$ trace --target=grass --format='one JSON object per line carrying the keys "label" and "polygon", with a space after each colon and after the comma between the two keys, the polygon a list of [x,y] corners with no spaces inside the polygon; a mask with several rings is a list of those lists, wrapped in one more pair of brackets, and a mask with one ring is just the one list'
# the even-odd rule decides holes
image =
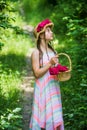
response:
{"label": "grass", "polygon": [[[7,35],[3,35],[4,41],[5,41],[5,45],[4,46],[0,52],[0,98],[0,108],[4,108],[2,109],[0,109],[0,117],[1,115],[0,122],[1,122],[0,129],[6,129],[8,128],[10,130],[10,127],[12,127],[12,130],[16,129],[20,129],[21,130],[22,125],[21,127],[22,121],[21,112],[13,113],[13,109],[14,110],[17,108],[21,108],[20,99],[22,98],[21,91],[22,78],[26,73],[26,56],[32,46],[32,42],[29,37],[30,36],[22,35],[17,35],[9,29],[6,34]],[[9,120],[8,119],[11,113],[12,117],[11,121]],[[14,123],[10,122],[13,120]],[[21,109],[19,110],[21,111]],[[20,121],[17,121],[18,120]]]}
{"label": "grass", "polygon": [[[0,42],[3,43],[4,43],[4,45],[0,51],[0,109],[0,130],[8,130],[6,129],[13,130],[21,130],[22,128],[22,105],[21,107],[22,92],[21,88],[22,80],[23,77],[26,73],[26,56],[33,44],[31,38],[30,40],[30,35],[20,34],[15,30],[17,29],[12,30],[14,29],[7,28],[5,29],[0,27]],[[11,24],[13,27],[18,26],[21,28],[22,28],[27,24],[24,20],[24,19],[18,12],[6,11],[6,13],[9,17],[14,19],[13,21],[10,19]],[[14,6],[12,7],[16,10],[17,9],[19,4],[16,2],[14,3],[10,3],[10,6]]]}
{"label": "grass", "polygon": [[5,87],[12,89],[14,85],[15,87],[19,86],[20,82],[21,82],[20,80],[22,76],[24,73],[24,67],[26,66],[26,62],[25,59],[26,55],[29,51],[29,50],[31,47],[31,41],[30,41],[28,36],[22,35],[18,35],[18,36],[14,34],[10,36],[8,36],[10,37],[4,40],[8,41],[6,43],[0,52],[0,76],[1,74],[0,78],[2,82],[1,81],[2,88],[4,87],[3,91],[4,89],[6,92],[6,88]]}

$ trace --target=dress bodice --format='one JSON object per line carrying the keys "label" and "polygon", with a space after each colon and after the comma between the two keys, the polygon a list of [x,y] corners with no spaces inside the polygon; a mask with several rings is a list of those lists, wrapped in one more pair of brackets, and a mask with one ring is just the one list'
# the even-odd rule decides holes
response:
{"label": "dress bodice", "polygon": [[49,53],[44,52],[43,55],[42,59],[40,61],[40,66],[43,66],[48,63],[51,58],[55,56],[55,53],[53,52],[47,52]]}

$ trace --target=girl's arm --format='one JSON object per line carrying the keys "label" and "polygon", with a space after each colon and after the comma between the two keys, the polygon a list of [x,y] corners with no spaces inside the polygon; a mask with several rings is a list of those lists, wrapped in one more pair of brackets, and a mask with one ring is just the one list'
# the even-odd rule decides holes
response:
{"label": "girl's arm", "polygon": [[52,58],[51,59],[43,68],[40,68],[39,61],[39,52],[40,51],[36,50],[32,53],[31,57],[32,61],[32,67],[34,74],[36,78],[42,77],[48,70],[52,65],[57,63],[57,56],[56,56]]}

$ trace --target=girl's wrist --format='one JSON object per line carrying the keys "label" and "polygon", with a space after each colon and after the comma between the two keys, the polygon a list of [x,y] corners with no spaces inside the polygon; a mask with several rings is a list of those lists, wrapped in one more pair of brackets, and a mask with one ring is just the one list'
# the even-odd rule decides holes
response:
{"label": "girl's wrist", "polygon": [[49,69],[52,65],[49,61],[48,63]]}

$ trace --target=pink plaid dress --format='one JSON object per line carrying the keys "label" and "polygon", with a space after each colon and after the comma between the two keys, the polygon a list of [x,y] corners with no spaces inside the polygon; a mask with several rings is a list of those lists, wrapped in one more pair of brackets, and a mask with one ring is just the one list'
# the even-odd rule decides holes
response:
{"label": "pink plaid dress", "polygon": [[[61,96],[59,82],[58,83],[56,75],[50,75],[48,70],[45,74],[45,75],[38,79],[36,79],[34,86],[34,97],[32,110],[32,114],[29,127],[29,130],[41,130],[41,128],[45,128],[47,130],[56,130],[57,127],[60,126],[60,130],[64,130],[63,118],[62,113],[62,109]],[[46,53],[44,53],[43,56],[43,65],[44,67],[47,62],[48,62],[48,58]],[[54,56],[54,53],[50,52],[48,54],[50,59],[51,58]]]}

